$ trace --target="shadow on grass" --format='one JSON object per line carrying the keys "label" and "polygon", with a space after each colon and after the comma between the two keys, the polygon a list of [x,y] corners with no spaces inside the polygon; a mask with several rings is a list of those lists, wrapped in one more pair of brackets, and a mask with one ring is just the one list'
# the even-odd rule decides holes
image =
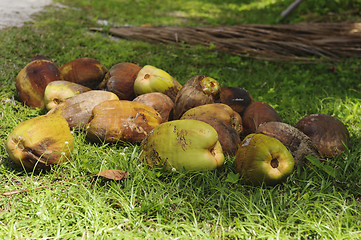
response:
{"label": "shadow on grass", "polygon": [[192,20],[197,20],[207,24],[216,25],[229,25],[252,24],[274,24],[278,23],[279,18],[282,11],[287,8],[289,2],[279,1],[260,1],[247,0],[242,2],[235,0],[228,0],[224,1],[218,0],[199,0],[199,2],[203,2],[204,5],[213,5],[214,9],[220,10],[214,15],[207,15],[202,19],[192,18]]}

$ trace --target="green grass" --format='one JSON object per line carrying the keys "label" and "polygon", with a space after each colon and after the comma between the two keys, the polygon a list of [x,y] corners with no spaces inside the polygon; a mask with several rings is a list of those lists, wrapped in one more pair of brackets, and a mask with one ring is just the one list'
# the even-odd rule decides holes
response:
{"label": "green grass", "polygon": [[[265,101],[276,109],[284,121],[293,125],[301,118],[312,113],[325,113],[337,117],[346,124],[351,136],[350,148],[339,157],[325,160],[319,164],[296,169],[286,182],[273,187],[263,186],[255,187],[245,184],[242,178],[234,173],[234,159],[228,157],[224,166],[216,171],[199,173],[165,172],[160,169],[150,169],[139,161],[140,147],[136,145],[91,144],[82,131],[74,131],[75,147],[71,161],[48,172],[26,172],[9,160],[3,144],[0,145],[0,193],[31,189],[56,183],[46,188],[8,196],[0,196],[0,239],[221,239],[361,239],[361,233],[361,157],[361,102],[360,59],[351,59],[313,64],[300,64],[254,60],[226,54],[209,47],[181,45],[176,46],[115,39],[109,36],[88,31],[88,27],[99,26],[96,20],[108,20],[112,26],[149,24],[156,25],[227,25],[251,23],[274,24],[279,15],[292,1],[261,0],[255,1],[217,0],[157,1],[136,0],[78,1],[62,0],[69,8],[49,7],[37,17],[35,22],[29,23],[20,28],[10,28],[0,31],[0,120],[0,138],[2,143],[15,126],[25,120],[43,114],[43,110],[24,107],[17,99],[14,81],[18,72],[30,61],[32,56],[43,53],[59,65],[81,57],[93,57],[109,68],[116,63],[127,61],[141,65],[149,64],[164,69],[182,83],[197,74],[204,74],[215,78],[225,86],[239,86],[247,89],[256,100]],[[329,20],[359,20],[359,15],[347,11],[361,8],[361,1],[306,1],[286,21],[291,23],[309,19],[310,15]],[[118,169],[130,172],[129,178],[119,182],[110,181],[85,175],[99,172],[106,169]]]}

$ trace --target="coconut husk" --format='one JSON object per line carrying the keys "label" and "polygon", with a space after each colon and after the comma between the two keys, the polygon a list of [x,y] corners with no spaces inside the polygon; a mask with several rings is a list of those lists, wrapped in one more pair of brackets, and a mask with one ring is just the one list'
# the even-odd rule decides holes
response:
{"label": "coconut husk", "polygon": [[[176,26],[144,27],[121,27],[111,28],[105,32],[118,37],[133,40],[140,40],[155,43],[178,44],[182,44],[186,43],[194,45],[211,45],[220,50],[236,55],[267,60],[299,60],[304,61],[327,60],[336,60],[343,57],[361,57],[361,23],[298,23],[296,24],[272,25],[265,25],[253,24],[247,25],[225,26],[187,27]],[[91,28],[91,30],[100,31],[106,31],[100,28]]]}

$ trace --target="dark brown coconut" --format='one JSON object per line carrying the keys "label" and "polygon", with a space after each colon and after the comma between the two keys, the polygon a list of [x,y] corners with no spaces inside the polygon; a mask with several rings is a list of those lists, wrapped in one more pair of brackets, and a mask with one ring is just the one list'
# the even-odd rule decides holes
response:
{"label": "dark brown coconut", "polygon": [[266,122],[282,122],[282,121],[276,110],[266,103],[261,101],[258,101],[251,103],[246,109],[243,114],[243,124],[244,132],[246,135],[251,133],[255,133],[259,125]]}
{"label": "dark brown coconut", "polygon": [[172,119],[172,117],[174,106],[174,102],[172,101],[170,97],[162,93],[156,92],[152,92],[154,93],[148,93],[140,95],[133,100],[135,102],[139,102],[144,104],[153,108],[160,114],[162,118],[162,122],[166,122],[170,119]]}
{"label": "dark brown coconut", "polygon": [[213,103],[218,99],[219,99],[220,87],[219,83],[215,79],[208,77],[204,75],[197,75],[188,80],[185,85],[181,88],[176,97],[175,102],[174,115],[174,119],[179,119],[183,113],[192,108],[198,106],[206,104]]}
{"label": "dark brown coconut", "polygon": [[236,153],[239,145],[241,142],[239,135],[233,127],[229,124],[219,119],[204,115],[200,115],[196,116],[189,116],[185,119],[192,119],[202,121],[209,124],[210,125],[217,131],[218,135],[218,140],[220,143],[222,147],[224,155],[225,154],[231,156],[235,156]]}
{"label": "dark brown coconut", "polygon": [[132,100],[136,97],[134,91],[134,82],[141,67],[133,63],[127,62],[121,62],[111,67],[99,87],[101,89],[115,93],[121,100]]}
{"label": "dark brown coconut", "polygon": [[262,124],[257,128],[256,133],[261,133],[273,137],[277,139],[285,145],[291,153],[294,158],[296,165],[302,166],[306,161],[306,156],[313,156],[318,157],[319,155],[316,147],[310,138],[302,132],[296,128],[288,124],[280,122],[267,122]]}
{"label": "dark brown coconut", "polygon": [[231,107],[231,108],[242,116],[245,109],[254,101],[250,93],[246,90],[242,88],[236,87],[222,87],[221,89],[219,102],[227,105]]}
{"label": "dark brown coconut", "polygon": [[303,118],[296,124],[296,128],[297,128],[308,136],[311,137],[310,138],[316,146],[322,158],[323,157],[334,157],[342,153],[349,144],[349,133],[345,125],[338,119],[332,116],[325,114],[312,114]]}
{"label": "dark brown coconut", "polygon": [[108,71],[105,66],[95,59],[89,58],[80,58],[69,62],[60,67],[59,69],[61,73],[64,80],[77,83],[83,85],[92,89],[96,89],[100,83],[101,83],[105,76]]}
{"label": "dark brown coconut", "polygon": [[61,78],[61,74],[56,64],[51,61],[47,60],[34,60],[25,66],[18,74],[16,78],[16,89],[20,100],[28,106],[36,108],[36,107],[40,108],[44,107],[44,92],[46,87],[50,82],[62,79]]}

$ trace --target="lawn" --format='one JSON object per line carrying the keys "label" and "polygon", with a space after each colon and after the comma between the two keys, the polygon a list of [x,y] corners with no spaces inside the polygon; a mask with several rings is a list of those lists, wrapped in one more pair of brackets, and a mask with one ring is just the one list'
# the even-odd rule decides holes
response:
{"label": "lawn", "polygon": [[[59,4],[48,7],[32,21],[19,28],[8,28],[0,31],[0,138],[2,142],[0,146],[0,193],[29,190],[11,195],[0,195],[0,239],[7,239],[361,239],[361,80],[361,60],[348,58],[337,61],[319,61],[309,64],[291,62],[265,61],[231,55],[217,50],[211,46],[201,46],[153,44],[140,41],[119,39],[102,33],[89,31],[90,27],[160,25],[199,26],[249,24],[277,24],[280,13],[294,1],[288,0],[207,0],[131,0],[55,0]],[[88,141],[83,131],[73,131],[75,148],[70,161],[49,171],[35,172],[25,171],[10,161],[3,143],[14,127],[23,121],[45,113],[44,109],[33,109],[25,106],[18,100],[15,85],[15,79],[19,71],[37,54],[47,56],[59,66],[77,58],[86,57],[95,58],[108,68],[120,62],[132,62],[142,66],[149,64],[165,70],[182,84],[195,75],[202,74],[215,78],[224,86],[235,86],[247,89],[256,101],[265,101],[277,111],[284,122],[294,125],[304,116],[314,113],[329,114],[341,120],[347,127],[350,133],[350,147],[338,157],[325,159],[319,164],[296,168],[285,182],[272,187],[264,186],[257,187],[246,184],[241,176],[234,173],[234,158],[227,158],[224,166],[214,171],[202,172],[167,172],[161,169],[148,167],[139,160],[140,148],[138,144],[95,144]],[[361,0],[306,1],[283,23],[294,23],[302,21],[327,22],[353,21],[360,22]],[[119,169],[129,173],[129,177],[121,181],[109,181],[92,175],[107,169]]]}

